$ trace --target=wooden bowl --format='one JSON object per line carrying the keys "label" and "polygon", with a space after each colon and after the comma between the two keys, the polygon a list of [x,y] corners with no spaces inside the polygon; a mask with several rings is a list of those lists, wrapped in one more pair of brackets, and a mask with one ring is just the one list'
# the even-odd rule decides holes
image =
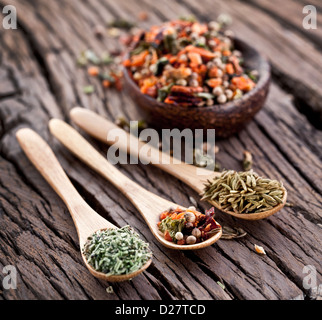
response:
{"label": "wooden bowl", "polygon": [[252,120],[255,115],[263,106],[268,93],[270,80],[270,67],[268,61],[252,47],[240,39],[234,39],[236,49],[242,52],[244,60],[244,67],[251,70],[256,69],[259,73],[259,78],[255,88],[237,100],[220,105],[207,106],[203,107],[187,107],[159,102],[155,99],[147,95],[141,93],[140,89],[131,76],[131,72],[127,69],[124,70],[124,81],[125,89],[142,112],[148,124],[158,129],[171,129],[175,128],[182,129],[186,128],[195,129],[216,129],[216,137],[220,137],[225,138],[241,130],[248,123]]}

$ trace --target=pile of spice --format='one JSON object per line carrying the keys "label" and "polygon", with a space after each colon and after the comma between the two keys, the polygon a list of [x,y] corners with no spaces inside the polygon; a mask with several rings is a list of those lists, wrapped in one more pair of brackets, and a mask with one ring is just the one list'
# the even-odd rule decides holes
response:
{"label": "pile of spice", "polygon": [[179,208],[175,209],[171,208],[161,213],[159,222],[158,223],[159,230],[163,233],[165,240],[181,245],[190,245],[205,241],[213,235],[221,230],[221,226],[215,221],[214,216],[215,213],[214,208],[209,209],[203,214],[199,212],[194,207],[190,207],[184,210]]}
{"label": "pile of spice", "polygon": [[223,210],[232,211],[236,213],[243,213],[248,214],[261,212],[269,210],[283,202],[284,190],[282,183],[276,180],[261,177],[251,170],[244,172],[237,172],[233,170],[222,171],[221,176],[210,181],[208,180],[204,188],[202,200],[215,201]]}
{"label": "pile of spice", "polygon": [[[88,49],[83,51],[82,51],[80,55],[77,60],[78,67],[87,68],[87,72],[89,76],[94,77],[100,79],[103,88],[108,88],[113,87],[118,90],[122,90],[122,82],[123,74],[121,64],[121,57],[119,52],[110,53],[105,51],[101,56],[97,55],[93,50]],[[83,88],[84,93],[89,94],[93,93],[95,89],[93,85],[88,85]]]}
{"label": "pile of spice", "polygon": [[152,253],[149,248],[149,244],[140,239],[139,235],[129,226],[125,226],[118,229],[113,229],[99,230],[89,237],[83,249],[83,253],[86,258],[88,263],[97,271],[105,273],[108,275],[119,275],[132,273],[140,269],[152,257]]}
{"label": "pile of spice", "polygon": [[224,24],[214,21],[207,23],[201,23],[192,19],[185,19],[167,22],[159,26],[152,26],[148,31],[140,33],[132,39],[130,55],[128,59],[124,61],[124,65],[139,87],[142,93],[150,96],[162,102],[189,107],[199,107],[225,103],[232,100],[238,99],[255,87],[258,74],[256,70],[246,72],[242,66],[243,60],[242,53],[234,48],[231,30],[224,30]]}

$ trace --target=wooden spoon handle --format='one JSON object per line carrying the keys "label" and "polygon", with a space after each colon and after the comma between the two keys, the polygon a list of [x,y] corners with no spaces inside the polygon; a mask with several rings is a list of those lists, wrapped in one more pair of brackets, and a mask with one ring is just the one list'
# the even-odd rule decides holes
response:
{"label": "wooden spoon handle", "polygon": [[[86,132],[95,138],[101,141],[110,145],[114,143],[117,136],[117,145],[124,153],[129,153],[133,156],[137,157],[141,148],[146,144],[141,142],[134,136],[130,134],[113,123],[92,111],[83,108],[77,107],[71,110],[70,115],[72,120],[81,128]],[[140,159],[147,162],[151,160],[154,164],[160,162],[161,156],[163,156],[166,162],[171,162],[172,157],[167,154],[163,154],[156,149],[152,147],[152,151],[148,160],[145,155],[141,154]]]}
{"label": "wooden spoon handle", "polygon": [[81,197],[70,181],[57,159],[52,150],[46,142],[35,132],[32,129],[24,128],[19,130],[16,134],[17,139],[21,147],[29,159],[34,165],[46,180],[67,205],[72,206],[80,201],[84,201]]}
{"label": "wooden spoon handle", "polygon": [[87,109],[76,107],[71,110],[70,115],[73,121],[86,132],[97,139],[108,144],[113,144],[115,141],[110,140],[112,131],[116,132],[118,137],[117,146],[124,152],[126,152],[136,157],[140,156],[140,160],[146,163],[150,162],[154,165],[174,176],[188,185],[193,189],[199,193],[203,191],[203,183],[206,178],[214,177],[216,173],[181,162],[167,154],[159,151],[158,149],[151,147],[151,152],[147,158],[146,153],[140,153],[140,151],[146,144],[138,140],[135,136],[131,135],[103,117]]}
{"label": "wooden spoon handle", "polygon": [[[21,147],[29,159],[64,202],[67,206],[70,212],[76,226],[81,241],[82,243],[83,238],[89,235],[87,230],[96,231],[98,225],[108,227],[115,227],[97,214],[94,210],[92,210],[79,194],[70,181],[50,147],[36,132],[28,128],[24,128],[19,130],[16,134],[17,139]],[[80,235],[80,229],[86,230],[85,235],[84,234]],[[95,220],[95,224],[91,222],[91,220]]]}
{"label": "wooden spoon handle", "polygon": [[146,218],[146,220],[150,220],[149,214],[156,206],[156,204],[160,204],[161,207],[166,208],[174,204],[150,192],[128,178],[110,163],[73,128],[62,120],[56,119],[52,119],[49,123],[50,132],[64,145],[79,158],[89,166],[95,170],[108,180],[126,196]]}

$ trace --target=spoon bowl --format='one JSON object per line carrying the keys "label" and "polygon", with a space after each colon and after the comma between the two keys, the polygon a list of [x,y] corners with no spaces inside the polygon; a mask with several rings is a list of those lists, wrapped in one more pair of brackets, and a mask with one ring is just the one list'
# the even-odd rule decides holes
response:
{"label": "spoon bowl", "polygon": [[98,230],[108,229],[117,227],[102,217],[91,208],[82,198],[72,184],[49,146],[36,132],[28,128],[24,128],[17,131],[16,136],[19,143],[26,155],[40,173],[52,187],[61,198],[67,206],[74,222],[78,234],[82,258],[90,273],[97,278],[110,282],[118,282],[128,280],[135,277],[148,268],[153,259],[148,260],[140,269],[132,273],[121,275],[109,275],[95,270],[87,261],[82,251],[88,237]]}
{"label": "spoon bowl", "polygon": [[110,182],[124,194],[128,198],[141,214],[155,238],[166,247],[175,250],[194,250],[204,248],[213,244],[221,237],[222,233],[221,228],[213,235],[205,241],[189,245],[179,245],[164,239],[158,228],[158,224],[161,213],[169,208],[176,208],[187,209],[182,206],[162,198],[152,193],[131,180],[123,174],[110,163],[73,128],[62,120],[56,119],[52,119],[49,123],[50,132],[66,147],[81,160],[100,174]]}
{"label": "spoon bowl", "polygon": [[[86,258],[84,254],[81,252],[82,258],[85,265],[88,269],[91,274],[98,279],[110,282],[120,282],[130,280],[135,277],[137,276],[148,268],[152,262],[152,259],[150,259],[138,270],[134,272],[128,274],[120,275],[110,275],[108,276],[104,273],[96,270],[88,263]],[[105,230],[107,229],[103,229],[101,230]]]}
{"label": "spoon bowl", "polygon": [[[117,146],[123,151],[128,153],[134,156],[138,156],[140,149],[145,146],[145,143],[140,141],[135,137],[101,116],[92,111],[77,107],[71,110],[70,115],[73,121],[82,129],[90,135],[99,140],[110,145],[114,143],[114,141],[109,139],[109,133],[116,133],[118,129],[118,137],[119,137]],[[221,172],[211,172],[206,169],[200,168],[178,161],[174,162],[171,156],[156,149],[151,146],[151,153],[149,159],[144,159],[144,154],[140,154],[140,159],[152,164],[172,175],[186,184],[199,194],[202,194],[204,188],[204,184],[207,179],[211,180],[221,175]],[[260,213],[245,213],[239,214],[234,212],[221,209],[220,205],[212,201],[209,202],[218,209],[228,214],[241,219],[248,220],[258,220],[266,218],[281,210],[285,205],[287,197],[287,190],[284,188],[283,202],[271,209]],[[139,146],[134,148],[129,146]]]}
{"label": "spoon bowl", "polygon": [[287,192],[285,188],[283,188],[284,193],[283,198],[281,203],[269,210],[263,211],[265,212],[251,213],[234,213],[236,212],[221,209],[221,208],[216,202],[208,200],[207,201],[215,207],[220,210],[237,218],[243,219],[246,220],[260,220],[268,217],[274,214],[282,209],[285,205],[287,198]]}

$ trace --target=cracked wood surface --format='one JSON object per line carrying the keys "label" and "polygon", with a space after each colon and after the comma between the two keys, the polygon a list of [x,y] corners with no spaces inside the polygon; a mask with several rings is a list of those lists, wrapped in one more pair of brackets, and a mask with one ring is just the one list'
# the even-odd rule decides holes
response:
{"label": "cracked wood surface", "polygon": [[[0,0],[0,5],[14,4],[18,13],[18,30],[0,30],[0,198],[0,269],[9,264],[16,266],[18,273],[17,290],[5,290],[0,286],[0,299],[269,299],[286,299],[310,297],[310,292],[303,287],[303,267],[309,264],[316,267],[318,285],[322,279],[321,261],[322,253],[321,221],[322,215],[322,150],[321,113],[321,49],[314,41],[314,36],[306,36],[299,28],[298,22],[284,13],[279,13],[271,2],[262,0],[255,4],[235,0],[224,1],[210,0],[199,1],[185,0],[154,2],[146,0],[130,1],[95,0],[79,1],[36,1]],[[220,150],[216,157],[222,167],[240,170],[243,150],[252,152],[254,159],[254,170],[260,174],[282,180],[289,193],[288,201],[294,205],[285,208],[279,213],[263,221],[242,221],[219,212],[215,215],[221,224],[242,227],[248,234],[245,238],[231,241],[221,240],[211,247],[196,252],[177,252],[163,247],[155,240],[138,212],[116,189],[70,154],[48,132],[47,123],[50,118],[57,117],[69,122],[68,111],[76,105],[91,109],[114,121],[121,112],[130,120],[141,119],[134,104],[125,94],[111,90],[103,91],[98,82],[89,78],[84,70],[77,67],[75,61],[81,51],[90,47],[98,53],[118,48],[119,42],[106,36],[100,41],[94,36],[93,28],[121,17],[138,23],[142,27],[192,13],[201,19],[209,20],[221,13],[229,13],[233,18],[232,28],[238,37],[254,43],[256,47],[269,57],[273,67],[274,78],[266,105],[245,130],[227,140],[216,142]],[[129,282],[113,284],[114,294],[109,294],[104,290],[110,285],[91,277],[81,260],[76,232],[68,212],[63,203],[24,156],[15,138],[15,132],[22,127],[31,127],[49,142],[75,186],[94,210],[117,225],[131,224],[151,246],[154,253],[153,263],[146,272]],[[198,200],[198,195],[176,179],[151,166],[137,165],[123,165],[118,168],[132,179],[158,195],[186,206],[190,205],[190,196]],[[90,96],[83,94],[82,88],[89,83],[95,84],[96,93]],[[254,253],[254,243],[263,246],[268,254],[263,257]],[[148,20],[137,22],[140,11],[148,11]],[[107,150],[105,146],[87,137],[105,155]],[[204,210],[208,205],[199,201],[198,206]],[[296,9],[303,1],[296,1]],[[225,285],[224,291],[217,281]],[[291,7],[295,1],[287,1]]]}

